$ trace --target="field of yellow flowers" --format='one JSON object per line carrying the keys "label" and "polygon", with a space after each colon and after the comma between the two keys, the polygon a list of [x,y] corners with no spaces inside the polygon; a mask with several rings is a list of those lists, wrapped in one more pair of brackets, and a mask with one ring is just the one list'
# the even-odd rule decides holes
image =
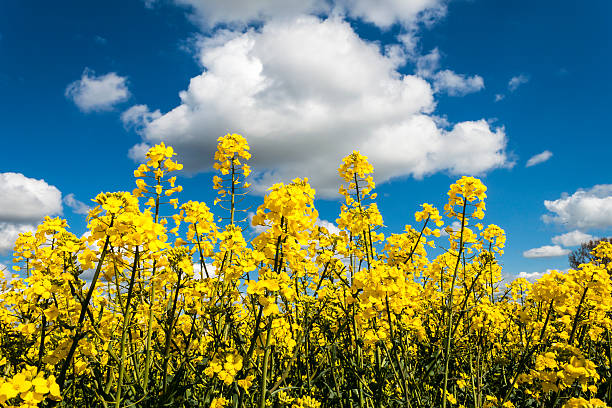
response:
{"label": "field of yellow flowers", "polygon": [[[533,284],[521,278],[505,285],[496,256],[504,252],[505,232],[496,225],[483,226],[486,188],[477,178],[463,177],[451,186],[443,213],[425,203],[402,233],[385,236],[379,231],[384,222],[375,202],[373,168],[358,151],[346,156],[339,168],[340,193],[345,197],[337,220],[338,234],[315,225],[318,215],[314,205],[315,192],[304,178],[271,187],[251,222],[264,230],[248,243],[245,239],[245,209],[239,206],[248,189],[250,148],[242,135],[230,134],[220,138],[215,158],[216,217],[204,202],[180,203],[175,175],[183,166],[173,160],[174,150],[161,144],[149,149],[146,162],[135,170],[136,188],[133,192],[102,193],[95,198],[97,205],[88,215],[88,232],[81,239],[70,232],[64,219],[48,218],[32,233],[21,234],[14,247],[15,279],[0,282],[0,407],[277,407],[299,408],[464,407],[606,407],[612,401],[611,272],[612,244],[603,241],[595,250],[596,260],[564,273],[552,271]],[[457,220],[460,228],[447,227]]]}

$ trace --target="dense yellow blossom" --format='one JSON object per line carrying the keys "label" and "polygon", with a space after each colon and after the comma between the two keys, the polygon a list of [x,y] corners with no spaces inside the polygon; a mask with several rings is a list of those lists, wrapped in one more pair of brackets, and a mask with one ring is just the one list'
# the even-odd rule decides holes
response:
{"label": "dense yellow blossom", "polygon": [[14,247],[12,280],[0,280],[0,407],[128,407],[132,406],[336,408],[423,407],[607,407],[611,402],[612,244],[603,241],[593,250],[593,261],[567,271],[551,271],[535,282],[519,279],[504,283],[502,267],[506,236],[501,226],[484,223],[486,188],[476,177],[462,177],[451,185],[443,213],[427,202],[410,210],[415,220],[400,232],[387,231],[376,198],[373,167],[357,150],[344,158],[338,170],[343,199],[335,226],[322,227],[315,204],[315,191],[305,177],[271,186],[251,219],[253,230],[242,223],[250,217],[242,203],[248,188],[250,150],[245,138],[234,133],[218,138],[213,181],[221,214],[216,214],[206,202],[179,202],[182,188],[177,179],[181,166],[172,147],[161,144],[152,147],[134,173],[136,188],[131,192],[100,193],[88,214],[86,234],[75,236],[64,219],[46,217],[35,231],[20,234]]}

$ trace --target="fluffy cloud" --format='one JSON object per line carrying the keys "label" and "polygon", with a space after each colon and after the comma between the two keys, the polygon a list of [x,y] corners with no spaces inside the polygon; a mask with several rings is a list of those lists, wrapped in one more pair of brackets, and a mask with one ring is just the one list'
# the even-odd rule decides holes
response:
{"label": "fluffy cloud", "polygon": [[534,282],[541,278],[544,274],[548,273],[548,269],[547,272],[520,272],[517,276],[517,278],[523,278],[531,282]]}
{"label": "fluffy cloud", "polygon": [[547,223],[556,223],[563,224],[568,228],[573,228],[586,229],[593,228],[602,229],[612,227],[612,184],[605,185],[597,185],[589,189],[580,189],[571,195],[563,194],[562,197],[556,200],[545,200],[544,204],[546,208],[551,214],[546,214],[542,216],[543,221]]}
{"label": "fluffy cloud", "polygon": [[370,0],[336,0],[336,7],[341,9],[353,18],[358,18],[382,28],[387,28],[396,23],[399,23],[405,26],[410,26],[417,21],[421,21],[427,24],[431,24],[437,21],[446,14],[446,1],[440,0],[413,0],[409,1],[399,0],[382,0],[374,2]]}
{"label": "fluffy cloud", "polygon": [[549,246],[551,245],[547,245],[540,247],[531,249],[523,252],[523,256],[527,258],[539,258],[554,257],[563,256],[569,254],[570,250],[563,248],[558,245]]}
{"label": "fluffy cloud", "polygon": [[121,120],[123,123],[125,128],[128,129],[132,128],[139,132],[151,122],[156,119],[162,116],[159,110],[150,111],[147,105],[135,105],[124,111],[121,115]]}
{"label": "fluffy cloud", "polygon": [[[263,1],[241,0],[175,0],[176,4],[188,7],[192,12],[193,19],[206,30],[220,24],[238,25],[256,21],[266,21],[284,19],[291,19],[304,14],[319,14],[348,16],[368,22],[382,28],[387,28],[396,23],[411,27],[418,21],[428,24],[432,24],[444,16],[446,12],[446,0],[413,0],[409,1],[395,0],[382,0],[375,2],[368,0],[337,0],[333,1],[319,0],[267,0]],[[144,0],[146,6],[151,8],[156,0]]]}
{"label": "fluffy cloud", "polygon": [[0,173],[0,222],[19,223],[24,223],[38,221],[47,215],[62,214],[62,207],[61,192],[55,187],[48,184],[43,180],[39,180],[27,177],[22,174],[8,172],[10,173]]}
{"label": "fluffy cloud", "polygon": [[338,180],[336,169],[342,158],[354,149],[360,149],[375,165],[378,182],[405,175],[420,177],[441,171],[457,174],[480,174],[495,168],[510,166],[505,150],[506,136],[503,128],[492,129],[485,120],[456,123],[451,129],[440,129],[431,113],[435,108],[434,93],[428,82],[416,76],[399,74],[398,69],[406,63],[406,56],[393,47],[381,51],[380,46],[360,39],[349,24],[337,18],[323,20],[313,17],[302,17],[292,21],[273,21],[258,30],[251,29],[244,33],[222,30],[201,42],[200,61],[206,71],[191,79],[188,89],[180,93],[181,104],[145,126],[142,133],[145,144],[136,145],[129,154],[133,158],[149,144],[165,141],[177,149],[188,171],[196,172],[209,169],[218,137],[228,132],[243,133],[250,142],[254,157],[252,162],[256,175],[254,186],[261,191],[274,182],[285,181],[298,176],[308,176],[315,187],[326,196],[336,195]]}
{"label": "fluffy cloud", "polygon": [[74,194],[70,193],[64,197],[63,201],[67,206],[71,208],[74,213],[81,214],[87,214],[92,209],[84,203],[76,199]]}
{"label": "fluffy cloud", "polygon": [[589,234],[584,233],[578,230],[575,230],[570,232],[560,235],[553,237],[552,240],[553,243],[567,247],[576,246],[588,241],[596,239],[595,237]]}
{"label": "fluffy cloud", "polygon": [[39,222],[47,215],[62,214],[62,203],[61,192],[55,187],[48,184],[43,180],[29,178],[19,173],[0,173],[0,253],[5,254],[13,249],[14,242],[19,233],[33,230],[35,223]]}
{"label": "fluffy cloud", "polygon": [[508,84],[508,89],[512,92],[514,92],[520,86],[528,82],[529,81],[529,77],[528,76],[524,74],[520,74],[520,75],[512,77],[509,81]]}
{"label": "fluffy cloud", "polygon": [[535,155],[530,158],[527,162],[525,166],[526,167],[530,167],[544,162],[550,159],[553,155],[553,153],[547,150],[546,150],[541,153]]}
{"label": "fluffy cloud", "polygon": [[433,84],[435,92],[445,92],[451,96],[463,96],[467,94],[479,91],[484,89],[484,79],[478,75],[468,77],[464,75],[457,74],[452,71],[447,69],[435,73],[433,77]]}
{"label": "fluffy cloud", "polygon": [[97,76],[90,70],[86,68],[83,73],[81,79],[75,81],[68,85],[65,91],[65,96],[73,101],[82,112],[111,110],[115,104],[128,100],[130,94],[127,87],[126,81],[126,77],[122,77],[113,72],[109,73],[105,75]]}
{"label": "fluffy cloud", "polygon": [[0,254],[6,254],[12,251],[14,247],[15,241],[20,233],[36,230],[34,226],[30,224],[18,224],[12,223],[0,222]]}
{"label": "fluffy cloud", "polygon": [[477,92],[484,89],[484,81],[482,77],[478,75],[470,76],[459,74],[447,69],[443,70],[439,70],[441,56],[438,48],[434,48],[432,51],[426,54],[417,56],[410,56],[415,62],[417,75],[432,81],[434,90],[436,92],[446,93],[451,96],[463,96],[470,93]]}

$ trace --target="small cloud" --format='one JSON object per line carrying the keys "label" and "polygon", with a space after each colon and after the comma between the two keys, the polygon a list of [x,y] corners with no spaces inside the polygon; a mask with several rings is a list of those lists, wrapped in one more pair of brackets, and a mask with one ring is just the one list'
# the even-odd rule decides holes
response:
{"label": "small cloud", "polygon": [[146,154],[151,147],[148,143],[140,143],[131,147],[128,152],[128,157],[134,161],[138,163],[142,163],[146,162]]}
{"label": "small cloud", "polygon": [[508,89],[512,92],[516,91],[516,89],[520,86],[528,82],[529,81],[529,77],[528,76],[524,74],[520,74],[520,75],[512,77],[508,83]]}
{"label": "small cloud", "polygon": [[505,97],[505,95],[503,94],[496,94],[495,97],[494,101],[497,102],[498,102],[504,99]]}
{"label": "small cloud", "polygon": [[[454,221],[450,226],[452,228],[453,232],[457,232],[461,230],[461,223],[458,221]],[[446,231],[446,229],[448,226],[444,226],[440,231],[440,236],[447,236],[451,235]]]}
{"label": "small cloud", "polygon": [[147,105],[142,104],[132,106],[121,114],[121,120],[123,124],[126,129],[135,129],[138,133],[153,121],[162,116],[160,110],[150,111]]}
{"label": "small cloud", "polygon": [[540,258],[557,257],[566,255],[570,253],[570,250],[563,248],[558,245],[549,246],[551,245],[546,245],[541,247],[530,249],[523,252],[523,256],[527,258]]}
{"label": "small cloud", "polygon": [[64,197],[63,201],[67,206],[71,208],[74,213],[79,214],[87,214],[92,209],[84,203],[76,199],[74,194],[70,193]]}
{"label": "small cloud", "polygon": [[332,222],[322,219],[318,218],[315,222],[315,225],[327,229],[329,233],[334,234],[338,234],[340,233],[340,229]]}
{"label": "small cloud", "polygon": [[469,77],[461,74],[457,74],[449,69],[440,71],[433,75],[433,84],[435,92],[444,92],[451,96],[462,96],[482,90],[484,87],[484,79],[478,75],[476,75]]}
{"label": "small cloud", "polygon": [[22,224],[8,223],[0,222],[0,254],[5,254],[9,253],[13,251],[15,242],[18,237],[20,233],[28,232],[28,231],[32,232],[36,229],[34,225],[30,224]]}
{"label": "small cloud", "polygon": [[602,185],[597,185],[589,189],[580,189],[571,195],[564,193],[558,200],[545,200],[544,205],[549,212],[554,214],[543,214],[542,218],[545,223],[554,223],[563,224],[568,228],[586,229],[591,228],[602,229],[612,227],[612,184],[606,184]]}
{"label": "small cloud", "polygon": [[19,223],[26,224],[40,221],[44,216],[51,215],[62,214],[62,209],[61,192],[54,186],[50,185],[41,179],[29,178],[20,173],[6,172],[8,173],[0,173],[0,222]]}
{"label": "small cloud", "polygon": [[578,230],[576,230],[560,235],[556,236],[552,238],[552,242],[556,244],[561,245],[568,247],[576,246],[581,244],[595,239],[595,237],[589,234],[584,233]]}
{"label": "small cloud", "polygon": [[533,156],[528,160],[525,166],[526,167],[530,167],[544,162],[550,159],[553,155],[553,153],[547,150],[543,151],[543,152]]}
{"label": "small cloud", "polygon": [[94,72],[86,68],[83,73],[81,79],[75,81],[68,85],[65,91],[65,96],[74,102],[81,111],[86,112],[111,110],[115,104],[122,102],[128,99],[130,95],[127,86],[127,78],[119,76],[113,72],[99,76],[95,76]]}
{"label": "small cloud", "polygon": [[417,75],[425,78],[429,78],[433,76],[435,72],[439,69],[441,56],[438,48],[434,48],[432,51],[427,54],[419,56],[416,60],[416,71]]}
{"label": "small cloud", "polygon": [[108,41],[107,39],[98,35],[97,34],[94,38],[94,41],[99,44],[102,45],[106,45]]}
{"label": "small cloud", "polygon": [[542,276],[548,272],[524,272],[524,271],[519,273],[517,277],[519,278],[523,278],[531,282],[534,282],[541,278]]}

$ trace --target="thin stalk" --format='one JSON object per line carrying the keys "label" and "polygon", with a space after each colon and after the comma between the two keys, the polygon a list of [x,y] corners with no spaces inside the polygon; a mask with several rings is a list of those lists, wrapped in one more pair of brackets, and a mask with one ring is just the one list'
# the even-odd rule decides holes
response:
{"label": "thin stalk", "polygon": [[453,297],[455,284],[464,244],[463,242],[463,238],[465,226],[465,218],[467,203],[467,198],[464,196],[463,203],[460,239],[457,257],[457,261],[454,269],[452,281],[450,289],[449,300],[449,315],[447,333],[445,352],[445,364],[442,401],[442,407],[446,408],[448,379],[448,373],[450,358],[450,348],[453,323]]}
{"label": "thin stalk", "polygon": [[267,383],[268,367],[268,363],[270,355],[271,331],[271,327],[272,321],[269,317],[269,322],[267,330],[266,339],[265,349],[264,354],[262,372],[262,380],[260,390],[260,395],[259,408],[265,408],[266,404]]}

